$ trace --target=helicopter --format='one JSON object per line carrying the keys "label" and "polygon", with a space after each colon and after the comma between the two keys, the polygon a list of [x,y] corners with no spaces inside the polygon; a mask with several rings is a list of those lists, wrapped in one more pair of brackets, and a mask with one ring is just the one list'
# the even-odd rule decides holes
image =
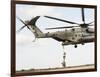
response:
{"label": "helicopter", "polygon": [[72,26],[58,27],[50,28],[46,28],[46,30],[59,29],[65,29],[61,31],[50,32],[44,33],[36,26],[36,22],[40,17],[41,16],[37,16],[33,18],[29,21],[25,21],[25,22],[21,19],[18,17],[17,18],[25,25],[21,27],[18,31],[19,33],[23,28],[27,27],[35,36],[35,38],[52,38],[60,42],[62,42],[62,44],[63,46],[68,45],[74,45],[75,48],[77,48],[77,44],[81,44],[84,45],[85,43],[89,43],[94,42],[95,37],[94,35],[95,33],[94,28],[90,28],[89,26],[93,26],[92,24],[94,21],[87,23],[85,23],[85,21],[84,8],[81,8],[82,18],[83,23],[79,24],[81,23],[78,23],[74,22],[61,19],[54,17],[48,16],[44,16],[44,17],[55,20],[63,22],[72,24],[76,24],[78,26]]}

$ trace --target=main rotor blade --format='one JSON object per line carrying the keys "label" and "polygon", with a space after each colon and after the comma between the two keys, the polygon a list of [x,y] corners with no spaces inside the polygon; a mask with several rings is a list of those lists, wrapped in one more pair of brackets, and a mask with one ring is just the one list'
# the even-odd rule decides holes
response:
{"label": "main rotor blade", "polygon": [[95,26],[93,25],[87,25],[90,26]]}
{"label": "main rotor blade", "polygon": [[91,24],[95,21],[93,21],[87,24]]}
{"label": "main rotor blade", "polygon": [[80,24],[73,22],[61,19],[49,16],[43,16],[51,19],[53,19],[64,22],[72,24],[75,24],[80,25]]}
{"label": "main rotor blade", "polygon": [[85,19],[84,12],[84,8],[81,9],[82,13],[82,19],[83,23],[85,23]]}
{"label": "main rotor blade", "polygon": [[80,26],[71,26],[67,27],[60,27],[50,28],[46,28],[46,30],[54,29],[58,29],[69,28],[78,27]]}

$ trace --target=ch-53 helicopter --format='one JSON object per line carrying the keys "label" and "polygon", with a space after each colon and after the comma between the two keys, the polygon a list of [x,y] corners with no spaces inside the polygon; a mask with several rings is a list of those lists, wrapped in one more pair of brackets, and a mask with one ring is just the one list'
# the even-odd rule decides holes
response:
{"label": "ch-53 helicopter", "polygon": [[[56,20],[61,21],[66,23],[75,24],[79,26],[72,26],[60,27],[50,28],[46,28],[47,30],[52,29],[65,29],[61,31],[50,32],[44,33],[36,26],[36,22],[40,17],[41,16],[37,16],[33,18],[29,21],[24,22],[23,20],[18,17],[18,19],[25,25],[23,26],[18,30],[20,31],[25,27],[27,27],[33,34],[34,32],[35,37],[38,38],[52,38],[60,42],[62,42],[63,47],[65,45],[74,45],[75,48],[77,48],[77,44],[82,44],[83,46],[85,42],[86,43],[94,42],[95,37],[94,36],[94,32],[95,34],[94,28],[90,28],[89,26],[93,26],[92,23],[94,22],[86,23],[85,23],[84,8],[81,8],[82,14],[82,19],[83,23],[81,24],[74,22],[61,19],[55,17],[47,16],[43,16],[47,18]],[[69,28],[68,30],[66,29]]]}

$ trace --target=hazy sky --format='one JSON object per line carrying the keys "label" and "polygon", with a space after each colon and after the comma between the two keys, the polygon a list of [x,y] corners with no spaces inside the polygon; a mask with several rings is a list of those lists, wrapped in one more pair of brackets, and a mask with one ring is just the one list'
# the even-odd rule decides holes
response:
{"label": "hazy sky", "polygon": [[[61,62],[62,64],[63,58],[62,59],[63,54],[63,50],[61,44],[61,42],[59,42],[51,38],[39,39],[38,38],[35,42],[31,42],[34,40],[34,37],[33,33],[26,28],[24,28],[20,33],[16,33],[16,69],[18,70],[23,69],[40,68],[49,68],[58,67],[62,67]],[[82,23],[81,16],[81,10],[80,8],[76,8],[58,7],[43,6],[33,5],[16,5],[16,16],[20,17],[23,21],[28,20],[29,20],[34,17],[39,15],[41,16],[37,22],[36,24],[44,33],[48,32],[45,28],[52,27],[66,26],[69,25],[69,26],[71,25],[63,22],[52,20],[44,17],[42,17],[46,15],[63,19],[75,22]],[[65,46],[66,56],[66,62],[67,66],[81,65],[86,64],[93,64],[94,62],[94,44],[92,43],[87,43],[89,44],[82,45],[78,45],[78,48],[74,48],[74,46],[73,45]],[[87,23],[93,21],[94,19],[94,10],[92,9],[85,9],[85,19]],[[24,25],[17,19],[16,20],[16,31],[21,27]],[[49,30],[49,32],[56,31],[57,30]]]}

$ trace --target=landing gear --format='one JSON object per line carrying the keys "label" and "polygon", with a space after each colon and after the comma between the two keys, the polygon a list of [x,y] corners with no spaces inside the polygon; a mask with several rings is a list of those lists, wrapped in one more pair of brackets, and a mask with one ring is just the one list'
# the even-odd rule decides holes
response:
{"label": "landing gear", "polygon": [[84,45],[84,43],[81,44]]}
{"label": "landing gear", "polygon": [[77,48],[77,47],[76,43],[74,47]]}

